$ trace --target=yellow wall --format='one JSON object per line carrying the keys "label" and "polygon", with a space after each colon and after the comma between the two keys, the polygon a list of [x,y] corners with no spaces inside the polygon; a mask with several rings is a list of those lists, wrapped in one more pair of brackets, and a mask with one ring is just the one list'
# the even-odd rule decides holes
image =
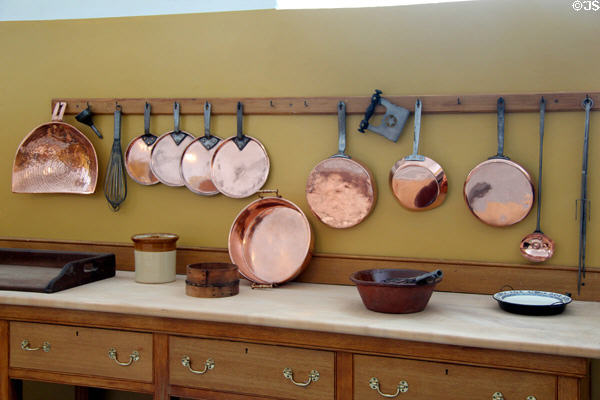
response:
{"label": "yellow wall", "polygon": [[[600,13],[572,11],[570,0],[496,1],[350,10],[270,11],[68,21],[0,23],[0,120],[3,128],[0,132],[0,236],[127,242],[133,232],[164,231],[179,233],[181,246],[224,247],[231,220],[250,199],[202,198],[184,189],[163,186],[143,187],[129,180],[129,195],[120,212],[111,213],[102,193],[102,178],[94,196],[11,194],[10,175],[14,154],[20,141],[35,125],[49,120],[52,97],[207,97],[326,96],[370,95],[376,87],[388,94],[441,94],[600,90]],[[349,153],[372,168],[381,194],[373,214],[357,228],[341,231],[327,228],[312,218],[318,252],[363,254],[510,262],[523,262],[517,247],[522,236],[534,230],[534,213],[518,225],[503,229],[489,227],[476,220],[465,207],[462,196],[463,179],[471,168],[496,152],[496,115],[425,115],[422,126],[422,152],[441,163],[449,176],[449,196],[441,208],[423,213],[411,213],[398,206],[387,186],[387,173],[394,161],[411,152],[412,119],[397,145],[371,133],[364,135],[355,132],[361,116],[349,117]],[[335,116],[250,116],[245,119],[246,132],[259,138],[269,150],[272,168],[266,188],[279,188],[283,195],[307,210],[304,194],[305,179],[313,166],[336,151],[337,120]],[[584,113],[548,114],[546,130],[543,230],[558,242],[554,264],[576,265],[578,224],[574,219],[574,204],[579,192]],[[537,176],[538,115],[534,114],[507,115],[505,152]],[[600,152],[600,117],[593,115],[590,156],[590,197],[594,206],[589,231],[588,264],[598,266],[600,253],[593,244],[600,231],[596,209],[600,196],[600,186],[594,184]],[[103,176],[112,140],[112,117],[103,115],[96,120],[106,139],[98,141],[88,128],[79,125],[95,144]],[[142,116],[124,117],[124,145],[142,131]],[[214,132],[223,137],[235,132],[234,117],[218,116],[213,121]],[[201,134],[201,116],[183,116],[183,129]],[[157,117],[152,119],[154,133],[163,133],[173,127],[170,117]]]}

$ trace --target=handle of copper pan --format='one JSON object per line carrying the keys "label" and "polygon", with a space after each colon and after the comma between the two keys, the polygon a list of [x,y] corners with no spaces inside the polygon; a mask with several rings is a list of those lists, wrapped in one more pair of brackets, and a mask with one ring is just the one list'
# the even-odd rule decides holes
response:
{"label": "handle of copper pan", "polygon": [[503,154],[504,146],[504,137],[505,115],[505,102],[503,97],[499,97],[497,101],[497,126],[498,134],[497,132],[498,138],[498,150],[497,155],[493,158],[509,159]]}
{"label": "handle of copper pan", "polygon": [[338,104],[338,152],[331,157],[350,158],[345,152],[346,146],[346,104],[341,100]]}
{"label": "handle of copper pan", "polygon": [[413,153],[405,158],[406,160],[413,161],[424,161],[425,157],[418,154],[420,139],[421,120],[422,108],[422,103],[420,99],[417,99],[415,104],[414,123]]}

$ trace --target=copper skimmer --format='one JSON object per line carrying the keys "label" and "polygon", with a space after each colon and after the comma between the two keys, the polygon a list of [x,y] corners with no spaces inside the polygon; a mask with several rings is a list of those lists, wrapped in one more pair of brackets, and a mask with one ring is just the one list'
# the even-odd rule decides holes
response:
{"label": "copper skimmer", "polygon": [[250,281],[260,285],[275,286],[291,280],[298,276],[307,266],[311,259],[314,243],[314,239],[310,225],[305,215],[299,207],[290,201],[282,198],[278,194],[274,197],[264,197],[254,201],[248,205],[238,214],[231,227],[228,240],[229,255],[233,263],[237,265],[241,274]]}
{"label": "copper skimmer", "polygon": [[445,199],[448,188],[448,184],[446,174],[442,168],[438,163],[431,159],[418,154],[422,105],[421,101],[417,99],[415,107],[413,153],[394,164],[390,172],[390,185],[394,195],[401,205],[410,210],[419,211],[431,209],[440,205]]}
{"label": "copper skimmer", "polygon": [[466,203],[473,215],[486,224],[499,227],[512,225],[524,219],[530,213],[534,199],[534,190],[529,173],[521,166],[503,154],[504,144],[504,120],[505,102],[501,96],[497,102],[498,130],[498,151],[496,155],[479,164],[468,174],[463,188],[463,192]]}
{"label": "copper skimmer", "polygon": [[255,194],[265,183],[269,174],[270,164],[269,158],[265,148],[258,140],[242,133],[243,113],[243,103],[237,102],[237,135],[226,139],[216,148],[210,162],[211,174],[211,179],[217,190],[228,197],[237,198],[244,198]]}
{"label": "copper skimmer", "polygon": [[52,113],[52,121],[41,125],[33,129],[24,139],[19,146],[14,160],[12,176],[12,193],[63,193],[86,194],[94,193],[96,187],[98,174],[98,164],[96,152],[90,140],[72,125],[62,122],[63,116],[67,106],[66,102],[57,102]]}
{"label": "copper skimmer", "polygon": [[210,161],[217,148],[217,146],[222,139],[210,133],[210,126],[211,104],[206,102],[204,108],[204,129],[205,135],[197,138],[186,147],[181,159],[181,173],[185,186],[193,192],[197,194],[208,196],[215,195],[219,193],[211,179]]}
{"label": "copper skimmer", "polygon": [[183,186],[184,184],[180,169],[181,159],[183,153],[186,148],[194,139],[192,135],[186,132],[180,130],[180,106],[178,102],[174,102],[174,130],[161,135],[155,142],[151,152],[151,168],[152,172],[158,179],[162,183],[169,186]]}
{"label": "copper skimmer", "polygon": [[329,158],[318,163],[309,174],[306,186],[306,195],[309,206],[314,215],[322,222],[334,228],[348,228],[356,225],[364,220],[370,213],[374,207],[376,200],[376,187],[373,176],[369,169],[361,163],[352,159],[345,153],[346,143],[346,107],[344,102],[338,102],[338,152]]}
{"label": "copper skimmer", "polygon": [[541,216],[542,194],[541,188],[542,182],[543,147],[545,112],[546,104],[545,99],[542,97],[540,101],[540,129],[539,168],[537,194],[538,198],[537,209],[537,218],[536,229],[533,233],[529,234],[523,238],[520,244],[520,250],[522,255],[528,260],[534,262],[542,262],[548,260],[553,256],[555,248],[555,242],[541,231],[540,222]]}
{"label": "copper skimmer", "polygon": [[144,134],[137,137],[130,142],[125,153],[125,165],[128,173],[131,178],[138,183],[144,185],[153,185],[159,182],[158,178],[154,175],[150,167],[151,161],[151,154],[154,144],[158,137],[150,133],[150,125],[151,105],[146,101],[144,115]]}

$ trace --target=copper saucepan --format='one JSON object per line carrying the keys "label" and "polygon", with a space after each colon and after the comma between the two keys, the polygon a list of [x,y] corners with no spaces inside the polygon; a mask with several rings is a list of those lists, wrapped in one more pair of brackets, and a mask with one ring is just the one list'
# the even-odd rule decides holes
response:
{"label": "copper saucepan", "polygon": [[211,179],[218,191],[226,196],[234,198],[244,198],[255,194],[265,183],[269,174],[270,162],[266,149],[257,139],[243,134],[242,126],[243,120],[243,103],[237,102],[237,135],[225,139],[217,148],[211,158]]}
{"label": "copper saucepan", "polygon": [[309,174],[306,186],[306,195],[309,206],[314,215],[322,222],[334,228],[348,228],[356,225],[363,221],[370,213],[374,207],[376,200],[376,187],[373,176],[369,169],[361,163],[352,159],[345,153],[346,143],[346,107],[344,102],[338,102],[338,128],[339,132],[338,145],[338,152],[329,158],[318,163]]}
{"label": "copper saucepan", "polygon": [[12,174],[12,193],[60,193],[89,194],[94,193],[96,187],[98,174],[98,164],[96,152],[90,140],[75,127],[62,121],[63,116],[67,106],[66,102],[57,102],[52,113],[52,121],[41,125],[33,129],[20,144],[15,157]]}
{"label": "copper saucepan", "polygon": [[206,196],[217,195],[219,192],[211,180],[210,161],[217,148],[221,138],[215,136],[210,133],[210,124],[211,104],[206,101],[204,109],[204,127],[205,135],[197,138],[187,146],[183,154],[181,160],[181,173],[185,186],[194,193]]}
{"label": "copper saucepan", "polygon": [[186,132],[180,130],[180,106],[178,102],[174,102],[174,130],[161,135],[154,144],[151,154],[151,170],[161,183],[170,186],[183,186],[184,184],[180,169],[181,158],[183,153],[186,148],[194,139],[192,135]]}
{"label": "copper saucepan", "polygon": [[420,99],[417,99],[415,106],[413,153],[394,164],[390,172],[390,185],[394,195],[401,205],[410,210],[419,211],[431,209],[440,206],[445,199],[448,188],[448,184],[446,175],[440,164],[429,158],[418,154],[422,105]]}
{"label": "copper saucepan", "polygon": [[277,196],[261,198],[249,204],[238,214],[231,227],[228,240],[229,255],[233,263],[237,265],[241,274],[249,280],[257,284],[274,285],[282,284],[295,278],[306,268],[312,256],[314,241],[311,227],[305,215],[299,207],[290,201]]}
{"label": "copper saucepan", "polygon": [[150,125],[151,105],[146,101],[144,115],[144,134],[133,139],[129,144],[125,153],[125,163],[126,169],[130,177],[139,184],[146,185],[153,185],[159,182],[158,178],[154,175],[151,169],[151,154],[154,145],[158,137],[150,133]]}
{"label": "copper saucepan", "polygon": [[524,168],[503,154],[504,144],[504,118],[505,102],[501,96],[497,103],[498,127],[498,151],[496,155],[481,163],[471,170],[466,179],[463,190],[466,203],[472,213],[483,222],[490,225],[499,227],[512,225],[524,219],[530,213],[534,199],[534,188],[529,174]]}

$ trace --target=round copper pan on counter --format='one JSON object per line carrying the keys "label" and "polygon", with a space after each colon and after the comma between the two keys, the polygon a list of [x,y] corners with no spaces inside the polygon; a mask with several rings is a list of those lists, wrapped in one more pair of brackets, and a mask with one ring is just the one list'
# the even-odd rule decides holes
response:
{"label": "round copper pan on counter", "polygon": [[151,166],[151,155],[154,144],[158,138],[154,135],[150,133],[150,121],[151,105],[146,102],[144,116],[144,134],[133,139],[129,144],[125,153],[125,165],[129,176],[136,182],[143,185],[153,185],[159,182],[158,178],[152,173]]}
{"label": "round copper pan on counter", "polygon": [[211,180],[219,192],[231,198],[246,198],[256,193],[265,183],[268,177],[270,166],[270,161],[265,148],[258,140],[242,133],[243,108],[242,103],[238,101],[237,110],[237,135],[224,140],[217,148],[211,158]]}
{"label": "round copper pan on counter", "polygon": [[219,192],[213,183],[211,178],[210,161],[217,148],[221,138],[215,136],[210,133],[210,122],[211,104],[206,101],[204,109],[204,121],[205,135],[197,138],[187,146],[183,154],[181,160],[181,173],[185,186],[194,193],[206,196],[210,196],[218,194]]}
{"label": "round copper pan on counter", "polygon": [[534,199],[534,190],[530,176],[526,170],[503,154],[504,142],[504,98],[498,98],[498,154],[476,166],[469,174],[466,179],[463,190],[466,203],[472,213],[483,222],[490,225],[499,227],[512,225],[524,219],[531,211]]}
{"label": "round copper pan on counter", "polygon": [[192,135],[179,129],[179,119],[180,110],[179,103],[174,102],[174,130],[161,135],[154,144],[151,154],[151,169],[153,173],[159,180],[162,183],[169,186],[183,186],[184,182],[181,174],[180,167],[182,155],[186,148],[194,139]]}
{"label": "round copper pan on counter", "polygon": [[60,193],[89,194],[94,193],[96,187],[98,174],[98,164],[96,152],[90,140],[82,133],[72,125],[62,122],[62,118],[67,106],[66,102],[57,102],[54,108],[51,122],[40,125],[31,131],[20,144],[15,157],[12,174],[12,193]]}
{"label": "round copper pan on counter", "polygon": [[270,285],[278,285],[294,279],[306,268],[312,256],[314,240],[310,225],[305,215],[299,207],[290,201],[279,197],[267,197],[252,202],[239,213],[231,227],[228,240],[229,255],[233,263],[237,265],[241,274],[246,278],[254,283]]}
{"label": "round copper pan on counter", "polygon": [[434,208],[442,204],[446,196],[448,188],[448,184],[446,175],[442,167],[435,161],[427,157],[418,154],[419,144],[422,103],[418,98],[415,107],[415,119],[413,149],[413,154],[406,157],[396,162],[393,166],[390,172],[390,184],[392,192],[401,205],[409,210],[418,211],[422,211]]}
{"label": "round copper pan on counter", "polygon": [[309,206],[314,215],[322,222],[334,228],[348,228],[356,225],[363,221],[370,213],[374,207],[376,200],[376,185],[372,174],[366,166],[345,154],[346,141],[345,104],[341,101],[338,105],[338,126],[339,130],[338,153],[327,159],[322,161],[313,168],[308,177],[306,188],[306,195]]}

